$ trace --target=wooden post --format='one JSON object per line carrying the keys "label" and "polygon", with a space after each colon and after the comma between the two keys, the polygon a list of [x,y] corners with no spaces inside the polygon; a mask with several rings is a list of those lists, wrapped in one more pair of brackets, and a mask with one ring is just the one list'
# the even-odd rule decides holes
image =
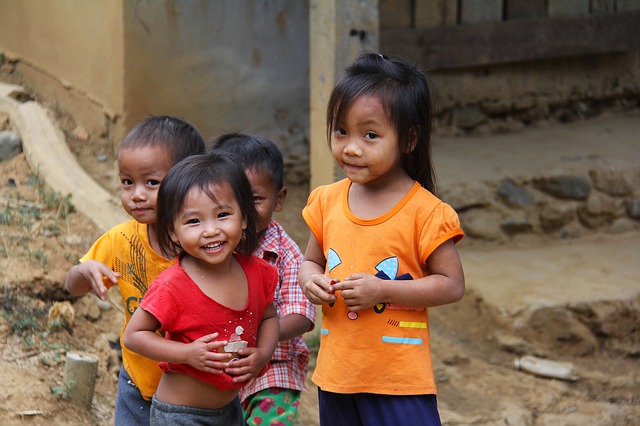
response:
{"label": "wooden post", "polygon": [[75,405],[85,409],[90,410],[92,401],[97,373],[98,362],[98,358],[90,354],[75,352],[68,352],[66,355],[65,367],[63,379],[63,383],[67,389],[69,398]]}
{"label": "wooden post", "polygon": [[378,0],[364,0],[356,2],[348,0],[311,0],[309,25],[310,39],[310,189],[336,181],[337,168],[327,144],[326,129],[326,107],[332,88],[343,74],[346,67],[358,55],[365,52],[377,52],[379,43]]}

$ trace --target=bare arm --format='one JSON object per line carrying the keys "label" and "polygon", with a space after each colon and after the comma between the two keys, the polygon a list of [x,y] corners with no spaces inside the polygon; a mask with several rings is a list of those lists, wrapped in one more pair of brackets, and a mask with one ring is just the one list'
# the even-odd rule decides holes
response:
{"label": "bare arm", "polygon": [[342,290],[341,294],[350,310],[355,311],[363,310],[373,306],[378,303],[391,303],[410,306],[419,306],[432,307],[456,302],[463,297],[465,289],[464,274],[459,256],[452,240],[448,240],[438,247],[427,259],[428,276],[413,280],[401,281],[383,280],[367,273],[357,273],[350,276],[343,282],[335,285],[335,290]]}
{"label": "bare arm", "polygon": [[70,268],[66,277],[66,288],[69,293],[76,296],[82,296],[93,290],[96,295],[102,300],[106,300],[106,296],[107,288],[104,284],[103,279],[105,278],[117,285],[119,274],[113,271],[102,263],[94,260],[88,260]]}
{"label": "bare arm", "polygon": [[333,293],[333,286],[337,281],[324,274],[326,260],[319,243],[313,234],[311,234],[299,273],[299,281],[301,289],[307,298],[313,303],[317,305],[330,303],[335,301],[336,297]]}
{"label": "bare arm", "polygon": [[229,343],[225,341],[214,341],[218,333],[206,335],[188,344],[169,340],[156,333],[161,324],[152,314],[139,307],[134,313],[128,323],[124,333],[124,345],[131,350],[153,360],[190,365],[200,370],[212,373],[221,373],[227,365],[232,355],[227,353],[218,353],[217,349]]}
{"label": "bare arm", "polygon": [[303,334],[310,330],[313,324],[312,321],[303,315],[299,314],[290,314],[292,315],[287,315],[279,319],[280,332],[279,339],[281,341],[286,341]]}

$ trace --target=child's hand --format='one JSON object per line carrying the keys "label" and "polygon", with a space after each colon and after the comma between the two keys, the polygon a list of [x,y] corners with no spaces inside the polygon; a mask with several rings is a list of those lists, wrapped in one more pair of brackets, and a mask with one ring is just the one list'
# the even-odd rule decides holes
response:
{"label": "child's hand", "polygon": [[102,300],[106,300],[107,289],[103,281],[103,276],[114,284],[117,284],[119,274],[113,271],[102,263],[94,260],[88,260],[75,266],[79,275],[89,284],[96,295]]}
{"label": "child's hand", "polygon": [[231,353],[218,352],[218,349],[228,344],[228,341],[213,341],[218,337],[219,333],[214,333],[202,337],[188,344],[187,345],[186,363],[200,370],[211,373],[216,374],[222,373],[232,357]]}
{"label": "child's hand", "polygon": [[336,301],[336,297],[333,293],[337,288],[333,286],[340,281],[323,274],[313,274],[308,280],[301,285],[301,289],[310,302],[317,305],[332,303]]}
{"label": "child's hand", "polygon": [[235,376],[232,381],[235,383],[243,383],[249,381],[258,375],[265,364],[269,361],[270,357],[262,353],[259,348],[253,347],[241,348],[238,353],[241,357],[239,359],[232,361],[227,364],[229,366],[224,370],[228,375]]}
{"label": "child's hand", "polygon": [[333,286],[335,290],[341,290],[341,295],[344,299],[346,305],[350,311],[361,311],[371,307],[381,302],[383,297],[381,290],[383,284],[383,280],[367,273],[357,273],[348,277],[342,282]]}

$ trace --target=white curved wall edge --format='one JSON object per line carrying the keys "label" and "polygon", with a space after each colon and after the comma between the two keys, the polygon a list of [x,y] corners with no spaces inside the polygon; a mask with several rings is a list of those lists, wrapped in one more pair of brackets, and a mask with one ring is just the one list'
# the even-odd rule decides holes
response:
{"label": "white curved wall edge", "polygon": [[69,149],[63,134],[53,123],[47,114],[46,110],[35,101],[19,102],[9,95],[25,91],[21,86],[0,83],[0,110],[8,113],[12,124],[19,134],[26,159],[32,171],[45,181],[48,187],[64,196],[71,193],[71,201],[76,210],[88,217],[103,232],[118,224],[130,219],[123,209],[119,198],[112,195],[85,172]]}

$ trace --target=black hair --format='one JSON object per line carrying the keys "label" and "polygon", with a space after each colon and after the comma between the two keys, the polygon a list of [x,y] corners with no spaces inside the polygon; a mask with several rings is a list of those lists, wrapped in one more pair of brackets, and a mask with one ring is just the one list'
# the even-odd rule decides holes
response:
{"label": "black hair", "polygon": [[161,183],[158,195],[157,218],[156,228],[159,245],[163,254],[168,257],[172,257],[176,255],[182,250],[179,244],[172,241],[170,233],[174,228],[175,219],[183,208],[186,197],[189,190],[195,188],[199,189],[213,200],[217,202],[215,194],[212,190],[211,186],[228,184],[231,188],[247,222],[247,226],[242,240],[236,250],[244,254],[251,254],[258,244],[258,234],[256,228],[256,224],[258,216],[254,203],[252,189],[243,169],[236,157],[229,153],[223,152],[212,152],[210,153],[190,156],[182,160],[171,168]]}
{"label": "black hair", "polygon": [[222,150],[234,154],[239,160],[244,169],[254,169],[268,173],[272,181],[275,183],[277,190],[283,189],[284,183],[284,163],[282,153],[276,144],[271,140],[260,136],[243,133],[229,133],[217,137],[212,140],[212,146],[209,151],[218,150]]}
{"label": "black hair", "polygon": [[343,122],[351,105],[362,95],[374,96],[379,98],[387,115],[395,128],[400,148],[402,167],[409,176],[431,192],[435,192],[435,175],[430,152],[430,145],[434,99],[426,74],[402,58],[390,58],[382,54],[361,54],[346,70],[346,74],[333,89],[327,108],[327,136],[329,144],[337,123]]}
{"label": "black hair", "polygon": [[181,118],[163,115],[161,116],[152,116],[142,121],[132,128],[122,141],[119,150],[121,152],[128,149],[134,149],[142,147],[159,146],[167,150],[172,156],[172,165],[186,157],[195,154],[203,154],[205,151],[205,143],[201,134],[195,126]]}

